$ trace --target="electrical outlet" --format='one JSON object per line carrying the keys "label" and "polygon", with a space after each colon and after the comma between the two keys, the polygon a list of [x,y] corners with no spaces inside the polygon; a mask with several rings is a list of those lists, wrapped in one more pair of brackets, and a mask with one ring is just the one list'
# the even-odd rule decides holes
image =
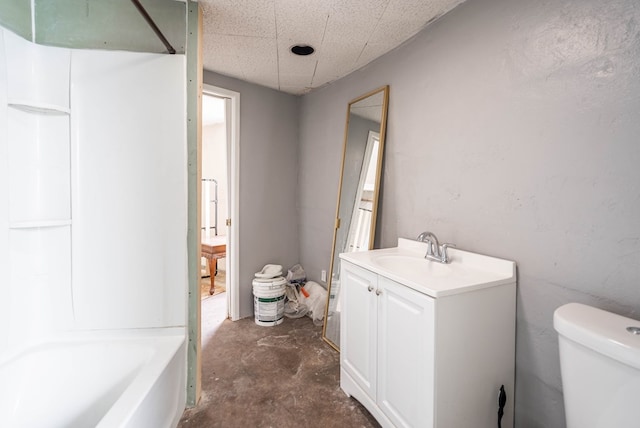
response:
{"label": "electrical outlet", "polygon": [[326,270],[321,270],[321,280],[322,282],[326,282],[327,279],[327,275]]}

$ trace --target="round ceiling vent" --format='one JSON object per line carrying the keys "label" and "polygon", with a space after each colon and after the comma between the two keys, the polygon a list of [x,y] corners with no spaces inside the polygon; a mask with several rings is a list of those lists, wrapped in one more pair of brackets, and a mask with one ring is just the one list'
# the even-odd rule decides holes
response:
{"label": "round ceiling vent", "polygon": [[304,45],[294,45],[296,46],[292,46],[290,50],[293,54],[301,56],[305,56],[313,54],[315,50],[312,46]]}

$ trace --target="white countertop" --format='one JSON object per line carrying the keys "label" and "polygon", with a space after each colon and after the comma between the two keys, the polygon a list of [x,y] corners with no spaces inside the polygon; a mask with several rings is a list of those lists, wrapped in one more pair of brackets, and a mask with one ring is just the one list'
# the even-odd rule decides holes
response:
{"label": "white countertop", "polygon": [[341,253],[340,258],[430,296],[436,298],[516,282],[516,267],[515,262],[452,248],[448,249],[450,263],[443,264],[425,259],[427,244],[409,239],[399,238],[398,247],[359,252]]}

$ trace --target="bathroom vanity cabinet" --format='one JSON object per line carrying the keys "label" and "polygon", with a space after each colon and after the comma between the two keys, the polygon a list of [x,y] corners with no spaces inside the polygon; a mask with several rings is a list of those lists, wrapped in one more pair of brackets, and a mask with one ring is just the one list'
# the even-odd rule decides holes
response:
{"label": "bathroom vanity cabinet", "polygon": [[341,387],[345,393],[361,402],[384,427],[449,428],[496,428],[498,418],[498,391],[503,384],[508,395],[501,427],[513,427],[513,406],[515,339],[515,265],[511,267],[512,278],[492,279],[490,286],[475,285],[436,290],[421,288],[410,281],[405,285],[397,275],[368,262],[376,259],[361,254],[389,251],[375,250],[370,252],[342,254],[341,271],[342,290],[341,349]]}

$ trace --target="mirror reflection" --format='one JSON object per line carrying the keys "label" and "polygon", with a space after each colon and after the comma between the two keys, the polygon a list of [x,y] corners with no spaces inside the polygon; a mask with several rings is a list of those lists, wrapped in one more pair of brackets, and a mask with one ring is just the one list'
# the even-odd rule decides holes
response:
{"label": "mirror reflection", "polygon": [[383,150],[388,98],[388,85],[362,96],[349,103],[346,122],[341,174],[339,189],[331,260],[328,281],[328,297],[324,320],[323,337],[330,345],[339,351],[340,309],[340,263],[339,254],[344,252],[365,251],[373,248]]}

